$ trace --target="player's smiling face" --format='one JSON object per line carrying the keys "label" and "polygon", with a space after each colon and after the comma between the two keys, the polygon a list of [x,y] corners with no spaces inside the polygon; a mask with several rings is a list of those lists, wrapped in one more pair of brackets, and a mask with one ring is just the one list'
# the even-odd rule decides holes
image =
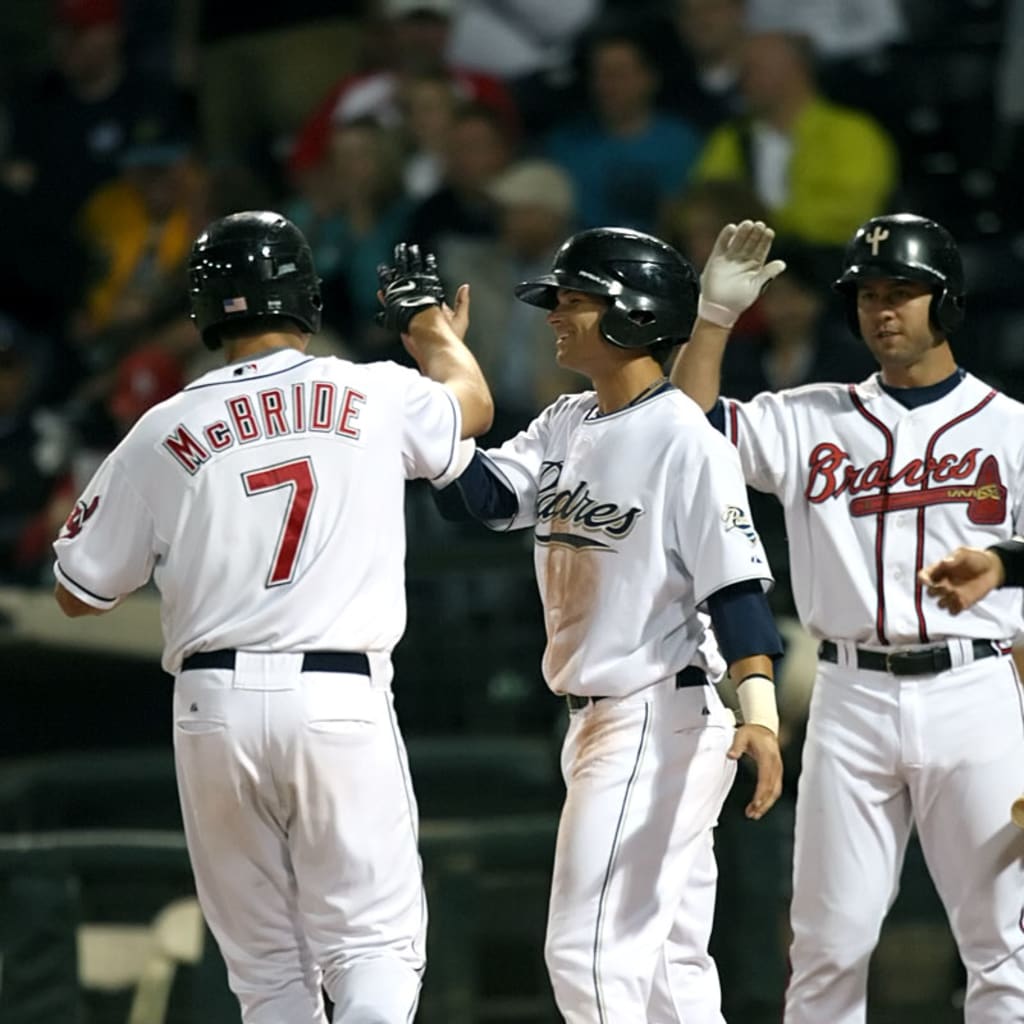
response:
{"label": "player's smiling face", "polygon": [[558,289],[556,307],[548,314],[547,319],[555,334],[556,344],[556,361],[560,366],[591,376],[600,371],[610,354],[611,345],[600,334],[599,323],[602,315],[608,307],[607,299],[574,290]]}
{"label": "player's smiling face", "polygon": [[927,359],[930,352],[934,351],[938,340],[929,318],[932,295],[930,287],[924,283],[897,279],[868,279],[857,284],[857,310],[861,334],[869,348],[883,369],[908,368]]}

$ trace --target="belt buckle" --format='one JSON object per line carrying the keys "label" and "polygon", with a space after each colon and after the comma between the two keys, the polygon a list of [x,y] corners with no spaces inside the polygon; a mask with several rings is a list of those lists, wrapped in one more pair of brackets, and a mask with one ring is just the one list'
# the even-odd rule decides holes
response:
{"label": "belt buckle", "polygon": [[940,645],[915,651],[887,651],[885,655],[886,670],[891,674],[899,676],[913,676],[938,674],[949,668],[947,649]]}

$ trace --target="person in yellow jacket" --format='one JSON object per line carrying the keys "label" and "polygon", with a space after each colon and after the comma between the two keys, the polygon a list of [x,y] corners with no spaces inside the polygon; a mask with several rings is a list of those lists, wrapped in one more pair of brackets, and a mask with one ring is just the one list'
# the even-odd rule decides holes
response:
{"label": "person in yellow jacket", "polygon": [[813,55],[808,41],[801,37],[777,32],[752,33],[744,45],[741,82],[749,114],[724,122],[711,134],[693,170],[692,181],[731,180],[747,182],[768,209],[776,232],[817,246],[841,246],[863,221],[885,210],[898,181],[898,154],[894,143],[883,127],[866,113],[830,102],[818,92],[813,73]]}
{"label": "person in yellow jacket", "polygon": [[136,138],[124,154],[121,174],[93,193],[80,211],[78,227],[90,259],[91,277],[84,298],[84,316],[78,327],[85,338],[113,330],[142,326],[159,315],[170,294],[178,298],[181,279],[198,218],[203,216],[204,181],[200,168],[192,158],[187,141],[159,123],[137,125]]}

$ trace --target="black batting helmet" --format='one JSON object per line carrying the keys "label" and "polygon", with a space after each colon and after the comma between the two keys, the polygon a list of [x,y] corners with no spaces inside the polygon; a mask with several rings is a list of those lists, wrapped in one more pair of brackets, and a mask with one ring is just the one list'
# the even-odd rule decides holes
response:
{"label": "black batting helmet", "polygon": [[219,327],[244,320],[269,321],[279,318],[291,319],[309,333],[317,333],[321,320],[322,298],[311,250],[301,231],[285,217],[273,211],[248,211],[231,214],[211,223],[192,245],[188,266],[191,315],[201,333],[205,345],[211,349],[220,348]]}
{"label": "black batting helmet", "polygon": [[963,266],[957,245],[948,231],[935,221],[909,213],[874,217],[860,227],[846,248],[843,271],[832,286],[845,297],[848,323],[855,334],[860,337],[856,303],[857,283],[862,280],[884,278],[918,281],[931,286],[933,297],[930,309],[930,317],[934,326],[946,337],[962,326],[965,313],[965,290]]}
{"label": "black batting helmet", "polygon": [[697,276],[691,264],[671,246],[654,237],[634,230],[612,227],[583,230],[569,238],[556,253],[550,273],[516,285],[515,295],[524,302],[550,310],[556,307],[558,289],[569,289],[608,298],[611,304],[600,320],[600,332],[611,343],[626,349],[645,348],[667,342],[683,342],[689,337],[696,314],[699,286]]}

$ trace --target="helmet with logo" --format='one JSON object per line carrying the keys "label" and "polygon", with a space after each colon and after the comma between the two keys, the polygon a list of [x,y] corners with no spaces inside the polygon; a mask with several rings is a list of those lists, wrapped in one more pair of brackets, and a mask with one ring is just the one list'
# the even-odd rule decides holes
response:
{"label": "helmet with logo", "polygon": [[208,349],[218,349],[221,344],[220,330],[227,325],[243,321],[265,322],[256,329],[273,330],[273,320],[283,318],[296,322],[306,333],[316,333],[320,327],[322,303],[319,279],[315,270],[311,249],[301,231],[285,217],[273,211],[248,211],[231,214],[211,223],[193,244],[188,263],[189,293],[191,314]]}
{"label": "helmet with logo", "polygon": [[890,279],[918,281],[930,286],[933,294],[929,315],[935,327],[946,337],[962,326],[965,313],[965,290],[963,266],[957,245],[948,231],[935,221],[908,212],[872,218],[860,227],[847,247],[844,258],[844,270],[832,286],[845,297],[847,320],[854,333],[860,338],[856,299],[858,282],[871,279]]}
{"label": "helmet with logo", "polygon": [[650,235],[624,228],[602,227],[582,231],[569,238],[556,253],[550,272],[516,286],[515,295],[524,302],[550,310],[556,308],[558,289],[567,289],[608,298],[609,306],[599,321],[602,336],[616,346],[629,349],[641,349],[665,343],[679,343],[688,339],[695,319],[699,289],[698,278],[691,264],[670,245]]}

